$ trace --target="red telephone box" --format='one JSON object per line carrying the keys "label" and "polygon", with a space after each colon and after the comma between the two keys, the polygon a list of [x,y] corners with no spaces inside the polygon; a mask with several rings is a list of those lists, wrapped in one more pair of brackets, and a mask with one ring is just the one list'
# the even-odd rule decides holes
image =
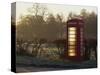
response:
{"label": "red telephone box", "polygon": [[66,48],[67,46],[67,50],[65,50],[65,55],[69,60],[73,60],[76,61],[74,60],[78,61],[82,60],[83,52],[83,47],[84,43],[83,45],[84,36],[83,31],[84,33],[83,29],[84,27],[84,23],[82,19],[75,19],[77,18],[69,20],[67,22],[67,39],[66,46],[67,44]]}

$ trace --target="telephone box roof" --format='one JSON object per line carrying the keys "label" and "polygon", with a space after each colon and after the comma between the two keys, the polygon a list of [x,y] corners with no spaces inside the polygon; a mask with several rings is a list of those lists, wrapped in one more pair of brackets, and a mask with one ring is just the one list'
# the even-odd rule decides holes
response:
{"label": "telephone box roof", "polygon": [[78,19],[74,18],[75,19],[71,19],[67,21],[67,25],[71,25],[69,26],[74,25],[72,26],[76,25],[74,26],[79,25],[84,25],[84,21],[82,19]]}

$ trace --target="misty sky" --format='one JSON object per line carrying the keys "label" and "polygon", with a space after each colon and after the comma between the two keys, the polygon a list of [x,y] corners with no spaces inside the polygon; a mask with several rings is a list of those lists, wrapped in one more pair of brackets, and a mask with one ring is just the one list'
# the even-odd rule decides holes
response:
{"label": "misty sky", "polygon": [[[78,14],[79,14],[82,9],[86,9],[88,12],[95,11],[93,12],[97,13],[97,8],[93,6],[79,6],[69,5],[65,4],[67,5],[59,4],[39,4],[45,6],[47,6],[45,7],[49,10],[46,10],[50,13],[54,13],[52,14],[54,15],[58,14],[56,13],[63,14],[65,20],[67,18],[69,13],[72,12]],[[18,18],[19,19],[21,15],[27,15],[28,13],[28,8],[31,8],[32,7],[34,3],[26,2],[17,2],[16,5],[16,17],[18,22]],[[13,9],[14,9],[14,8],[13,7]],[[13,14],[12,13],[12,15],[13,15]]]}

